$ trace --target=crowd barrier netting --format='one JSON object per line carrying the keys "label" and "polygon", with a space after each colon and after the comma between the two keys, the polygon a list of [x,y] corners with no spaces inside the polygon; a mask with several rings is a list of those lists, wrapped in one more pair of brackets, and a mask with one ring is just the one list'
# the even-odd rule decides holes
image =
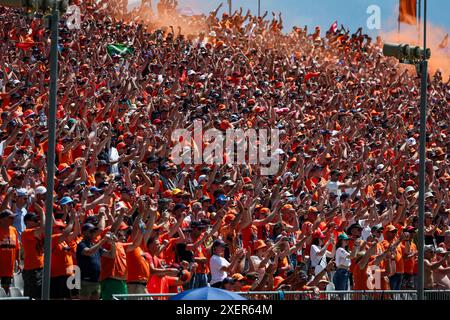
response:
{"label": "crowd barrier netting", "polygon": [[[413,290],[403,290],[401,291],[323,291],[319,293],[311,291],[269,291],[247,292],[236,292],[249,300],[392,300],[396,301],[411,300],[417,300],[417,291]],[[175,295],[175,293],[170,294],[139,294],[117,295],[113,295],[114,300],[166,300]],[[450,290],[433,290],[424,292],[424,300],[450,300]]]}

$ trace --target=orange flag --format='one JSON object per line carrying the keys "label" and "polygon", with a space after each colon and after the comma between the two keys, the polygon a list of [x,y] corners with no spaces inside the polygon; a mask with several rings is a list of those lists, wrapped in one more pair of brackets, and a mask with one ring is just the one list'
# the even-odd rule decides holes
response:
{"label": "orange flag", "polygon": [[417,24],[417,1],[415,0],[400,0],[399,7],[399,21],[404,23],[413,25]]}

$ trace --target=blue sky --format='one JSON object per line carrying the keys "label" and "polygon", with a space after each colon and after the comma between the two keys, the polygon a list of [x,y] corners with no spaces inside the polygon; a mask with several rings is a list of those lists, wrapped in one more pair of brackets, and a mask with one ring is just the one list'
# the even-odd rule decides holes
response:
{"label": "blue sky", "polygon": [[[399,0],[261,0],[261,12],[268,10],[271,18],[271,11],[281,11],[283,15],[285,23],[285,31],[290,30],[295,25],[301,26],[308,25],[309,30],[318,25],[323,29],[328,29],[332,23],[336,20],[352,30],[356,31],[358,27],[363,27],[365,32],[371,35],[376,35],[380,32],[388,32],[393,30],[397,30],[397,20],[398,4]],[[449,17],[450,7],[450,1],[446,0],[428,0],[428,18],[431,23],[449,32],[450,28],[450,21]],[[224,3],[221,12],[228,11],[227,0],[179,0],[179,7],[189,7],[202,12],[208,12],[216,8],[220,2]],[[381,11],[381,30],[369,30],[366,26],[369,15],[365,12],[370,5],[376,5],[380,7]],[[233,0],[233,9],[237,9],[242,6],[245,12],[248,9],[256,13],[258,0]],[[140,2],[140,0],[129,0],[130,2]],[[408,26],[401,26],[407,29]]]}

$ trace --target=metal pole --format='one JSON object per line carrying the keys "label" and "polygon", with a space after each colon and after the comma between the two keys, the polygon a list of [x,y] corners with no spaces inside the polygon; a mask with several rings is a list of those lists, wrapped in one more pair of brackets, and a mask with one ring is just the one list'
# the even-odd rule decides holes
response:
{"label": "metal pole", "polygon": [[421,39],[421,0],[418,0],[418,45],[420,45]]}
{"label": "metal pole", "polygon": [[424,55],[421,64],[421,89],[420,112],[420,157],[419,180],[419,237],[418,242],[419,246],[418,251],[419,254],[418,259],[418,289],[417,287],[418,300],[424,300],[424,222],[425,200],[425,179],[426,157],[426,122],[427,100],[427,67],[428,65],[426,53],[426,36],[427,0],[424,0],[424,30],[423,34],[424,42]]}
{"label": "metal pole", "polygon": [[48,141],[47,164],[47,186],[45,220],[45,233],[44,256],[43,282],[42,289],[42,300],[49,300],[50,298],[51,255],[51,246],[53,214],[53,198],[55,167],[55,153],[56,131],[56,116],[57,94],[58,62],[58,25],[59,15],[58,2],[55,1],[50,18],[51,38],[50,65],[50,82],[49,105],[48,126],[49,134]]}
{"label": "metal pole", "polygon": [[262,16],[260,14],[260,0],[258,0],[258,17]]}
{"label": "metal pole", "polygon": [[232,14],[232,0],[228,0],[229,10],[229,16],[233,15]]}

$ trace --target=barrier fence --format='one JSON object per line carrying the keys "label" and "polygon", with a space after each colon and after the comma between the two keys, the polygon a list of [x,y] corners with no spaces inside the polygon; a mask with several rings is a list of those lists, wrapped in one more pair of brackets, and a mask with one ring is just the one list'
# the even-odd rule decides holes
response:
{"label": "barrier fence", "polygon": [[[306,291],[269,291],[247,292],[236,292],[249,300],[391,300],[396,301],[413,300],[417,300],[417,291],[411,290],[405,290],[403,291],[324,291],[320,292]],[[176,295],[176,293],[172,293],[170,294],[139,294],[117,295],[113,295],[113,300],[167,300],[172,296]],[[450,290],[432,290],[430,291],[425,291],[425,300],[450,300]]]}

